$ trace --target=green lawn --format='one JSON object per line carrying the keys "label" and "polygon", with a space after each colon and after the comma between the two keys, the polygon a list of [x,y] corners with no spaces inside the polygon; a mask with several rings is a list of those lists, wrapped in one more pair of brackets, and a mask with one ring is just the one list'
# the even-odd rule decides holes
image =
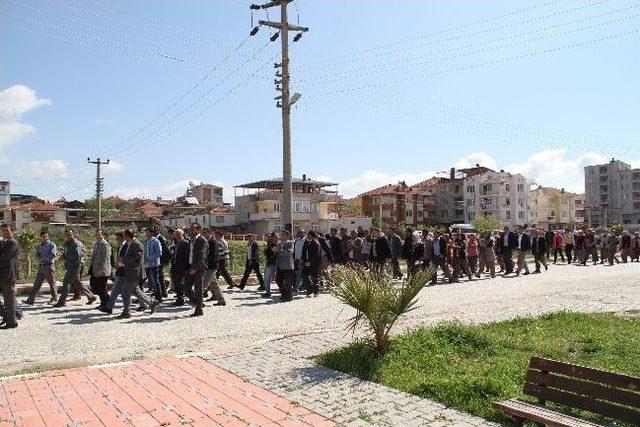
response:
{"label": "green lawn", "polygon": [[418,329],[405,335],[394,337],[390,351],[381,358],[376,358],[368,344],[361,341],[320,356],[319,363],[367,380],[381,383],[419,396],[432,399],[490,420],[504,422],[509,420],[491,408],[491,402],[516,397],[523,398],[522,391],[525,373],[531,354],[636,376],[640,375],[640,315],[630,313],[626,315],[601,314],[558,313],[535,318],[524,318],[477,326],[468,326],[450,323]]}

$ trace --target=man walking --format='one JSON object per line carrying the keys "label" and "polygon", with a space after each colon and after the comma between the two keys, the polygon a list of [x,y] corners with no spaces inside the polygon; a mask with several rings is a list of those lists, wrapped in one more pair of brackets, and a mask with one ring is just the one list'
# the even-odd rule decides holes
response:
{"label": "man walking", "polygon": [[57,248],[54,242],[49,239],[49,234],[45,231],[40,232],[41,242],[36,249],[36,260],[38,263],[38,269],[32,289],[28,298],[22,302],[28,305],[33,305],[37,295],[44,281],[48,282],[50,289],[50,297],[49,304],[54,304],[57,300],[57,291],[55,275],[55,269],[54,265],[57,254]]}
{"label": "man walking", "polygon": [[627,263],[627,260],[630,256],[632,239],[628,231],[625,230],[621,238],[620,243],[621,258],[623,263]]}
{"label": "man walking", "polygon": [[184,306],[184,290],[186,274],[189,267],[190,245],[189,241],[185,239],[183,230],[178,228],[174,232],[174,243],[170,271],[172,282],[176,296],[176,300],[173,306]]}
{"label": "man walking", "polygon": [[402,240],[393,227],[387,228],[387,239],[391,252],[391,262],[393,273],[393,279],[401,279],[403,276],[402,272],[400,268],[399,260],[402,250]]}
{"label": "man walking", "polygon": [[553,248],[554,264],[558,263],[557,262],[558,254],[560,255],[562,262],[565,262],[564,251],[565,244],[564,237],[561,231],[557,230],[554,236],[553,241]]}
{"label": "man walking", "polygon": [[301,229],[299,229],[296,234],[296,238],[293,244],[293,248],[295,268],[295,275],[293,285],[293,295],[297,294],[300,290],[303,282],[302,278],[303,274],[302,253],[305,242],[305,232]]}
{"label": "man walking", "polygon": [[446,261],[447,247],[447,243],[437,230],[433,232],[433,239],[427,233],[424,242],[424,254],[425,264],[433,266],[434,270],[434,274],[431,283],[435,285],[437,282],[437,269],[441,268],[445,276],[449,281],[451,283],[453,279],[450,270]]}
{"label": "man walking", "polygon": [[124,279],[122,299],[123,299],[123,312],[116,318],[121,319],[127,319],[131,318],[130,309],[130,300],[133,293],[140,303],[149,307],[151,315],[158,304],[157,300],[151,300],[141,289],[139,285],[143,276],[144,252],[144,248],[142,244],[135,236],[134,232],[129,229],[124,232],[124,237],[127,243],[127,248],[123,260]]}
{"label": "man walking", "polygon": [[256,242],[256,235],[249,235],[249,243],[247,244],[246,261],[244,274],[238,287],[241,291],[245,288],[246,284],[251,272],[255,272],[256,275],[261,288],[263,287],[263,279],[262,275],[260,271],[259,254],[259,248]]}
{"label": "man walking", "polygon": [[373,228],[371,234],[372,242],[371,255],[372,269],[379,274],[386,274],[385,267],[387,261],[391,256],[391,250],[387,238],[382,234],[378,228]]}
{"label": "man walking", "polygon": [[499,244],[500,248],[500,252],[505,268],[504,274],[509,274],[513,272],[514,268],[514,263],[512,257],[513,250],[517,249],[518,245],[518,236],[514,233],[510,231],[510,227],[508,225],[504,225],[503,233],[500,236],[500,240]]}
{"label": "man walking", "polygon": [[210,289],[212,295],[207,301],[216,301],[216,306],[225,306],[226,302],[216,277],[216,273],[219,265],[219,253],[214,233],[209,229],[204,229],[203,233],[208,242],[207,265],[207,269],[204,276],[204,286],[205,292]]}
{"label": "man walking", "polygon": [[4,305],[1,312],[3,325],[0,329],[12,329],[18,326],[16,313],[17,309],[17,302],[15,296],[15,283],[18,277],[18,258],[20,250],[18,242],[14,238],[13,232],[9,225],[3,224],[1,228],[3,238],[0,242],[0,287],[4,301]]}
{"label": "man walking", "polygon": [[[534,257],[535,269],[535,273],[540,273],[540,264],[544,265],[546,271],[548,267],[546,259],[546,254],[547,242],[546,237],[541,236],[538,230],[533,230],[533,238],[531,246],[532,253]],[[556,249],[554,249],[554,258],[557,254]]]}
{"label": "man walking", "polygon": [[304,284],[307,290],[306,295],[307,297],[313,294],[315,298],[319,292],[319,275],[321,263],[321,246],[317,239],[317,235],[314,230],[309,231],[302,251],[303,277]]}
{"label": "man walking", "polygon": [[124,276],[124,266],[123,259],[127,249],[128,245],[125,240],[123,232],[120,231],[115,233],[117,244],[117,255],[115,261],[115,271],[113,285],[108,298],[107,302],[104,307],[100,307],[99,310],[108,314],[112,314],[117,298],[123,294]]}
{"label": "man walking", "polygon": [[277,253],[275,249],[279,244],[279,236],[274,232],[267,237],[266,245],[264,249],[265,261],[265,271],[263,279],[264,289],[264,293],[261,297],[267,298],[271,298],[271,281],[275,278],[277,271]]}
{"label": "man walking", "polygon": [[234,285],[232,278],[227,269],[230,260],[229,253],[229,246],[228,242],[224,238],[223,234],[219,229],[215,233],[218,252],[219,252],[219,264],[218,269],[216,273],[216,278],[223,277],[228,286],[227,290],[228,289],[232,289]]}
{"label": "man walking", "polygon": [[197,317],[203,315],[203,284],[204,274],[207,269],[207,260],[209,247],[207,239],[200,234],[200,225],[196,223],[192,223],[189,230],[190,239],[189,268],[187,272],[187,289],[192,290],[190,298],[195,310],[189,317]]}
{"label": "man walking", "polygon": [[162,302],[162,288],[159,277],[159,271],[161,264],[162,249],[160,241],[156,238],[157,231],[154,227],[150,227],[146,232],[147,239],[144,246],[145,271],[150,287],[153,291],[153,295],[158,302]]}
{"label": "man walking", "polygon": [[62,307],[66,306],[66,300],[71,286],[75,289],[80,289],[80,292],[85,294],[88,299],[87,305],[91,305],[97,299],[86,285],[82,283],[80,273],[82,266],[82,262],[84,255],[84,246],[80,241],[76,239],[72,229],[66,229],[65,234],[66,240],[62,257],[65,264],[66,272],[63,280],[62,287],[58,301],[54,307]]}
{"label": "man walking", "polygon": [[582,265],[586,265],[586,263],[590,255],[594,266],[598,261],[597,244],[596,237],[592,230],[588,229],[585,234],[584,239],[584,248],[582,261]]}
{"label": "man walking", "polygon": [[524,227],[519,225],[518,229],[517,242],[517,264],[516,275],[519,276],[520,275],[520,271],[524,269],[524,275],[530,274],[529,268],[526,259],[527,252],[531,249],[531,243],[529,235],[524,232]]}
{"label": "man walking", "polygon": [[293,243],[291,234],[287,231],[281,233],[281,234],[279,243],[275,246],[274,250],[277,256],[277,263],[276,282],[279,288],[281,301],[286,302],[292,301],[293,297],[293,291],[294,269],[295,267],[293,249]]}
{"label": "man walking", "polygon": [[100,299],[100,304],[99,308],[106,308],[109,296],[107,292],[107,281],[111,273],[111,246],[104,237],[102,230],[96,230],[96,242],[93,249],[90,270],[90,281],[91,289]]}

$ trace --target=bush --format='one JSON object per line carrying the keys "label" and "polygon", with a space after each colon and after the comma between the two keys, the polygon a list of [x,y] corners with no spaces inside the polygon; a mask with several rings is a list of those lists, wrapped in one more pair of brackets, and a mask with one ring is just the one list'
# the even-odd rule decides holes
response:
{"label": "bush", "polygon": [[397,289],[388,274],[376,272],[359,267],[336,266],[329,274],[328,279],[329,290],[337,298],[344,303],[356,309],[357,313],[350,321],[348,328],[354,331],[360,324],[364,324],[371,334],[375,349],[378,354],[384,354],[389,348],[389,336],[391,329],[399,317],[415,309],[417,295],[436,273],[432,270],[421,272],[411,277]]}

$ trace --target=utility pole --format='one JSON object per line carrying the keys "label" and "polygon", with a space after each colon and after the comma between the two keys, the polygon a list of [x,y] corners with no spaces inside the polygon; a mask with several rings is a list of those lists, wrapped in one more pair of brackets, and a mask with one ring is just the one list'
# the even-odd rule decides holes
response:
{"label": "utility pole", "polygon": [[108,165],[110,162],[110,160],[103,161],[99,158],[93,161],[89,158],[87,158],[88,163],[95,164],[97,168],[96,181],[96,194],[97,216],[97,229],[102,229],[102,194],[104,189],[103,180],[101,176],[101,165]]}
{"label": "utility pole", "polygon": [[[250,10],[260,10],[280,6],[280,22],[273,22],[260,20],[258,25],[275,28],[280,31],[271,36],[271,41],[275,41],[279,35],[281,39],[281,63],[275,64],[275,68],[282,68],[282,73],[276,72],[276,77],[282,79],[274,82],[281,94],[275,98],[278,102],[277,106],[282,109],[283,160],[283,194],[282,211],[284,230],[293,231],[292,188],[292,167],[290,117],[291,106],[300,98],[299,94],[294,95],[293,100],[290,94],[289,44],[289,32],[293,31],[298,33],[294,38],[295,43],[302,37],[302,33],[307,32],[308,28],[290,24],[288,20],[287,5],[294,0],[272,0],[268,3],[260,5],[252,4]],[[255,27],[250,34],[255,36],[259,27]]]}

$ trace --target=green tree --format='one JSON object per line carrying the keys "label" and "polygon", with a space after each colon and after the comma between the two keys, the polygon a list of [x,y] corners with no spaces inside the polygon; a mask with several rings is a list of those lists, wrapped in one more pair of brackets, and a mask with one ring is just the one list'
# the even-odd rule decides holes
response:
{"label": "green tree", "polygon": [[27,277],[31,276],[31,254],[36,246],[39,240],[37,234],[31,228],[25,227],[19,235],[17,239],[23,253],[24,260],[26,272],[25,272]]}
{"label": "green tree", "polygon": [[611,232],[617,236],[623,235],[622,234],[625,228],[621,225],[619,224],[615,224],[610,227]]}
{"label": "green tree", "polygon": [[[97,217],[97,203],[95,198],[85,200],[84,204],[87,216],[93,217]],[[102,212],[103,218],[117,211],[117,208],[110,202],[103,199],[102,202]]]}
{"label": "green tree", "polygon": [[380,355],[385,353],[389,347],[389,335],[393,326],[400,317],[416,308],[417,296],[420,291],[433,277],[435,271],[431,269],[418,273],[412,276],[398,288],[387,274],[366,270],[360,267],[349,267],[337,265],[329,274],[328,281],[328,287],[331,294],[344,303],[356,309],[356,314],[350,321],[348,328],[355,331],[359,324],[365,325],[371,334],[375,349]]}
{"label": "green tree", "polygon": [[347,214],[357,216],[361,216],[363,213],[362,207],[361,205],[350,203],[352,204],[346,204],[342,206],[344,210]]}
{"label": "green tree", "polygon": [[474,219],[473,223],[474,227],[478,232],[482,232],[496,230],[500,230],[501,226],[500,220],[492,216],[479,216]]}

